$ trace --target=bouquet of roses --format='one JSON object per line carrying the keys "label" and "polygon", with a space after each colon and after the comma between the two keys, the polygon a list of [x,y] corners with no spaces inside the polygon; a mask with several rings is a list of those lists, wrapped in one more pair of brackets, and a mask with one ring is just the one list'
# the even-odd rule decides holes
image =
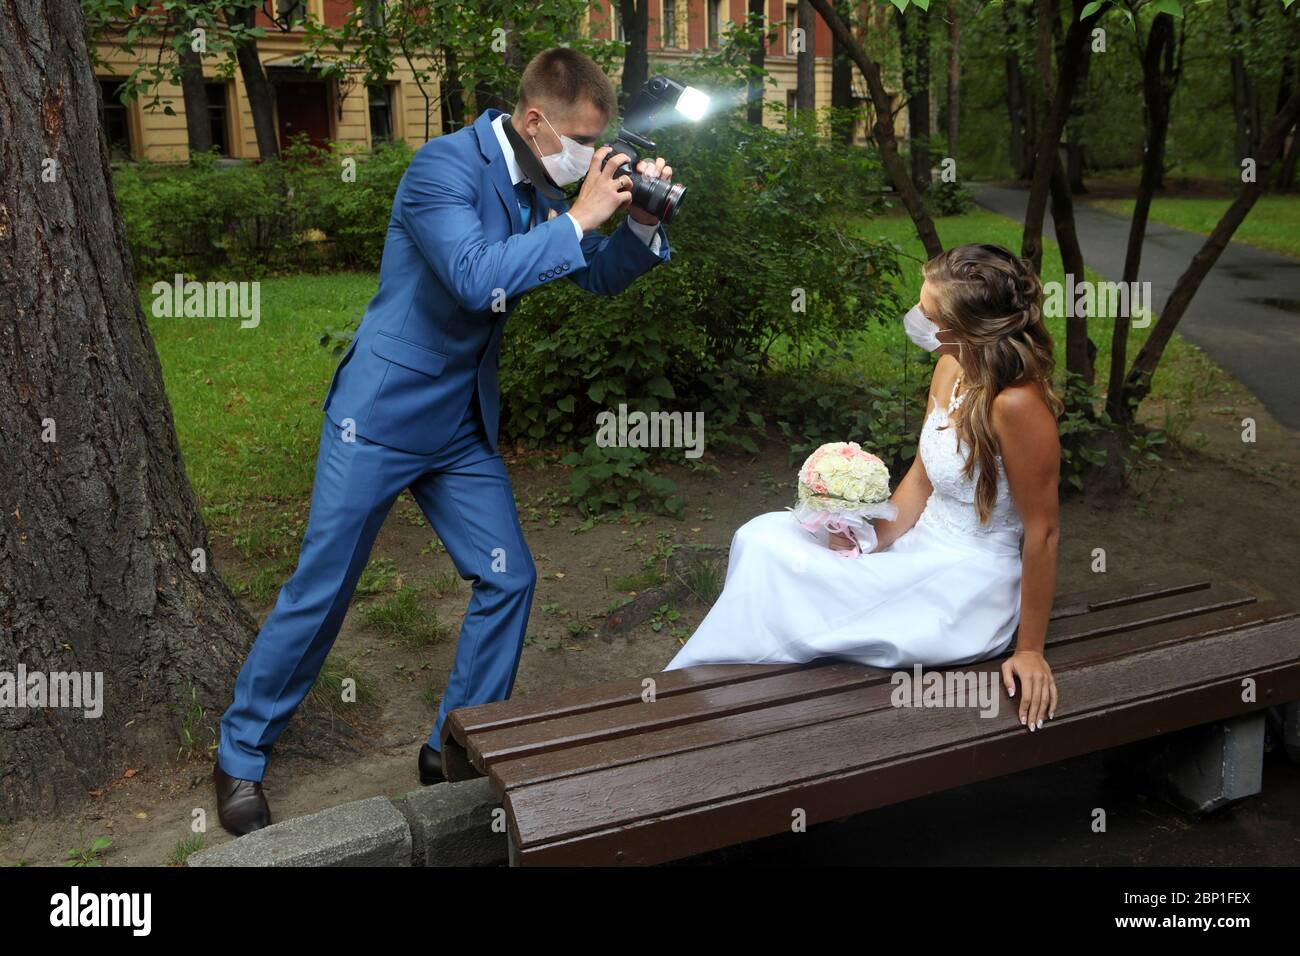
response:
{"label": "bouquet of roses", "polygon": [[836,552],[845,557],[854,557],[875,549],[877,538],[869,521],[876,518],[891,520],[897,517],[897,509],[889,500],[890,493],[888,468],[880,458],[863,450],[856,442],[834,442],[820,446],[804,462],[798,474],[798,505],[790,509],[801,526],[814,533],[822,529],[847,535],[856,542],[856,550]]}

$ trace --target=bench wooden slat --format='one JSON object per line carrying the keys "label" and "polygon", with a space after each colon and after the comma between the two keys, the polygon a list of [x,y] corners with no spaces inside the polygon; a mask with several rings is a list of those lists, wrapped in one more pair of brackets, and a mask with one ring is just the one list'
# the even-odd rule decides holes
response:
{"label": "bench wooden slat", "polygon": [[[645,731],[639,735],[598,738],[560,750],[543,750],[489,760],[490,777],[498,792],[559,778],[767,734],[778,730],[842,718],[888,705],[892,686],[872,679],[858,688],[846,687],[844,692],[758,710],[744,711]],[[1140,636],[1143,648],[1151,648],[1198,639],[1230,629],[1285,619],[1295,614],[1291,606],[1278,602],[1261,602],[1215,611],[1191,620],[1173,620],[1145,629]],[[1083,644],[1076,644],[1053,656],[1053,672],[1058,675],[1067,669],[1133,652],[1132,635],[1115,634]],[[996,671],[1004,657],[977,667]],[[882,692],[867,689],[886,684]]]}
{"label": "bench wooden slat", "polygon": [[888,672],[849,663],[826,663],[743,683],[707,687],[692,692],[656,698],[651,702],[638,701],[577,714],[543,719],[499,730],[474,735],[475,766],[530,754],[544,753],[592,741],[639,734],[653,729],[675,726],[715,716],[751,711],[794,701],[805,701],[871,683],[888,681]]}
{"label": "bench wooden slat", "polygon": [[[498,761],[545,753],[593,742],[756,709],[872,683],[888,683],[891,672],[847,663],[785,672],[737,685],[714,686],[653,701],[655,706],[647,706],[643,700],[569,715],[541,717],[533,721],[475,735],[469,757],[476,769],[485,772]],[[1048,636],[1048,647],[1056,652],[1064,644],[1203,615],[1252,603],[1257,599],[1238,588],[1215,586],[1193,591],[1177,591],[1143,603],[1141,616],[1135,616],[1130,606],[1111,606],[1106,610],[1052,622]]]}
{"label": "bench wooden slat", "polygon": [[[509,790],[505,797],[520,854],[534,858],[544,843],[573,840],[576,833],[602,834],[618,843],[617,834],[638,821],[670,817],[795,786],[801,797],[807,785],[824,777],[852,776],[890,760],[914,759],[932,749],[968,748],[981,739],[1002,734],[1017,736],[1023,747],[1036,751],[1035,764],[1062,758],[1053,748],[1063,726],[1098,720],[1111,710],[1154,707],[1198,686],[1278,669],[1278,680],[1300,680],[1300,630],[1295,615],[1275,622],[1236,630],[1188,644],[1162,646],[1064,671],[1056,680],[1066,698],[1087,703],[1085,709],[1058,716],[1049,732],[1028,736],[1008,708],[993,720],[983,720],[969,708],[923,711],[925,719],[899,708],[886,708],[836,721],[796,727],[768,735]],[[1264,695],[1256,705],[1242,704],[1238,692],[1206,712],[1165,710],[1166,729],[1219,719],[1267,705]],[[788,824],[788,806],[782,823],[769,816],[756,824],[775,834]],[[875,806],[867,794],[857,798]],[[1102,736],[1111,746],[1118,738]]]}
{"label": "bench wooden slat", "polygon": [[[822,822],[963,785],[1029,769],[1047,762],[1023,742],[1029,734],[1017,731],[925,754],[910,760],[890,762],[705,807],[622,826],[596,834],[520,848],[512,860],[517,865],[570,866],[595,865],[652,865],[788,831],[791,806],[803,807],[810,823]],[[1150,702],[1117,707],[1094,719],[1058,719],[1053,730],[1055,752],[1063,759],[1136,741],[1205,722],[1192,714],[1215,713],[1224,698],[1240,694],[1240,678],[1232,677],[1213,684],[1184,689]],[[1252,674],[1262,695],[1273,701],[1300,699],[1300,668],[1287,664]],[[520,839],[514,820],[509,817],[513,839]]]}

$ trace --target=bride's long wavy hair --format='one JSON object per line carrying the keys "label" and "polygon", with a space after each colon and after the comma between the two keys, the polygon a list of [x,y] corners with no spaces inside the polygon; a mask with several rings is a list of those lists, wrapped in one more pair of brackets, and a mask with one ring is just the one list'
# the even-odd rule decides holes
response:
{"label": "bride's long wavy hair", "polygon": [[997,244],[970,244],[949,249],[928,261],[923,268],[938,314],[927,316],[942,328],[951,329],[958,342],[964,400],[954,416],[958,434],[969,448],[964,473],[969,480],[979,466],[975,503],[980,522],[987,522],[996,502],[999,446],[992,424],[992,404],[997,395],[1008,386],[1035,383],[1055,417],[1059,417],[1064,407],[1051,385],[1054,370],[1053,341],[1042,318],[1042,284],[1031,263]]}

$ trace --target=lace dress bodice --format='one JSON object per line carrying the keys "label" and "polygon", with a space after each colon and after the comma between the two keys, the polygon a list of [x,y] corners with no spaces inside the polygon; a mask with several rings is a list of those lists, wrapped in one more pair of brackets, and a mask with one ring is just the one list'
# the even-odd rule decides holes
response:
{"label": "lace dress bodice", "polygon": [[962,378],[958,374],[947,408],[934,404],[924,422],[919,443],[919,454],[934,489],[918,521],[945,533],[971,536],[1000,550],[1018,546],[1023,524],[1011,497],[1001,457],[997,457],[999,471],[995,507],[987,523],[980,523],[974,502],[979,468],[978,463],[971,478],[964,476],[967,446],[959,437],[950,417],[966,396],[956,394]]}

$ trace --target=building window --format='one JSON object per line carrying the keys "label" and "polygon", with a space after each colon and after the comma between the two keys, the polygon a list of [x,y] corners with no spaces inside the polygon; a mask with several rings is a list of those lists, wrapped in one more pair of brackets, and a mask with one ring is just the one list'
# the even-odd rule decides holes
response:
{"label": "building window", "polygon": [[383,85],[371,85],[367,87],[371,130],[371,145],[393,142],[395,137],[394,126],[394,86],[390,84]]}
{"label": "building window", "polygon": [[720,46],[721,22],[721,0],[707,0],[707,46],[714,50]]}
{"label": "building window", "polygon": [[662,0],[663,46],[667,48],[675,48],[677,44],[677,33],[676,0]]}
{"label": "building window", "polygon": [[786,104],[787,110],[791,113],[797,112],[797,90],[792,89],[786,91]]}
{"label": "building window", "polygon": [[122,103],[119,97],[123,83],[119,80],[107,79],[100,79],[101,105],[101,124],[110,153],[110,158],[114,160],[131,159],[132,151],[128,106]]}
{"label": "building window", "polygon": [[786,49],[785,51],[787,55],[797,55],[793,47],[794,29],[798,29],[798,5],[787,4],[785,8],[786,16]]}
{"label": "building window", "polygon": [[613,37],[617,42],[626,42],[625,28],[619,5],[618,0],[611,0],[611,12],[614,24]]}
{"label": "building window", "polygon": [[220,156],[230,156],[227,119],[227,83],[206,83],[205,86],[212,143]]}

